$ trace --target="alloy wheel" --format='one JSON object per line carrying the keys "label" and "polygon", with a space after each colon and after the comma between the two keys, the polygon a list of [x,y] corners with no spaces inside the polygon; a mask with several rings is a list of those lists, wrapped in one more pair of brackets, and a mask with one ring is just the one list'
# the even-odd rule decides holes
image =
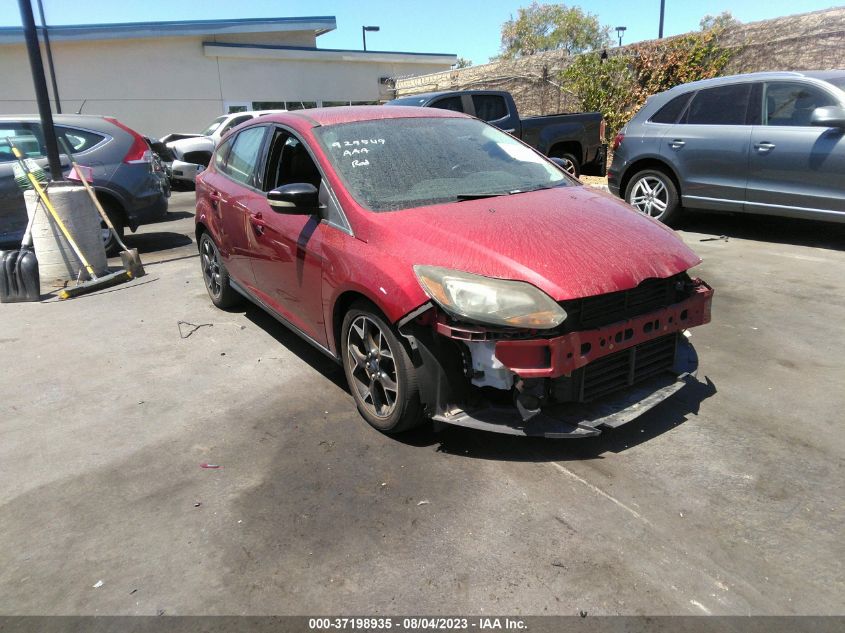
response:
{"label": "alloy wheel", "polygon": [[578,175],[575,163],[570,159],[564,156],[561,160],[564,171],[568,174],[573,177],[578,178]]}
{"label": "alloy wheel", "polygon": [[377,324],[365,315],[359,315],[351,324],[348,331],[346,345],[346,355],[353,385],[359,400],[371,415],[381,418],[389,417],[396,407],[398,390],[396,363],[393,352],[388,341]]}
{"label": "alloy wheel", "polygon": [[631,190],[629,203],[641,213],[656,219],[662,217],[668,208],[669,198],[669,193],[667,188],[662,180],[654,176],[645,176],[637,181]]}
{"label": "alloy wheel", "polygon": [[206,237],[203,241],[201,252],[201,261],[204,279],[207,288],[210,294],[215,298],[220,296],[221,290],[220,261],[219,252],[216,246],[211,239]]}

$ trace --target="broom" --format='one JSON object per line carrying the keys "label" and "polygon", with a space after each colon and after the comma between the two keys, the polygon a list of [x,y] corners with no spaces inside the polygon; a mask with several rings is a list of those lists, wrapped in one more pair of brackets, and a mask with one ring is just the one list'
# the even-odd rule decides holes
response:
{"label": "broom", "polygon": [[112,222],[103,208],[79,166],[75,161],[71,151],[64,138],[60,137],[58,139],[64,151],[67,155],[76,174],[81,181],[99,214],[110,230],[115,239],[123,250],[120,253],[121,260],[124,268],[132,273],[132,277],[139,277],[144,276],[145,272],[137,249],[129,249],[120,237],[114,227]]}

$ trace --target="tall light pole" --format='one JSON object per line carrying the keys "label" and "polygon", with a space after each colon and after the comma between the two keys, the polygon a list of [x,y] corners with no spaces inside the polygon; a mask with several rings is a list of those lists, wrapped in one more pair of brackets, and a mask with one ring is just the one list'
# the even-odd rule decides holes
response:
{"label": "tall light pole", "polygon": [[621,48],[623,35],[627,28],[626,26],[616,26],[615,29],[617,33],[619,47],[620,45]]}
{"label": "tall light pole", "polygon": [[660,5],[659,33],[658,38],[663,39],[664,27],[665,0],[661,0]]}
{"label": "tall light pole", "polygon": [[35,92],[38,109],[40,117],[51,175],[53,181],[63,180],[63,176],[47,87],[41,55],[32,8],[29,0],[18,0],[26,45]]}
{"label": "tall light pole", "polygon": [[56,106],[56,113],[61,114],[62,112],[54,65],[47,24],[46,23],[42,0],[37,0],[40,16],[45,47],[47,56],[48,65],[53,91],[54,98]]}
{"label": "tall light pole", "polygon": [[378,32],[381,28],[378,26],[362,26],[363,50],[365,51],[367,50],[366,43],[366,32]]}

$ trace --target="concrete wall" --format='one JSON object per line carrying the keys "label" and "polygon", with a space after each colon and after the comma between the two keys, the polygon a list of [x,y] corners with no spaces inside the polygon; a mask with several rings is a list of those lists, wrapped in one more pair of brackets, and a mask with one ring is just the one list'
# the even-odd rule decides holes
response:
{"label": "concrete wall", "polygon": [[[831,9],[745,24],[731,29],[724,34],[721,41],[722,45],[736,49],[736,53],[727,70],[728,74],[775,70],[845,69],[845,6]],[[550,51],[515,60],[499,62],[413,77],[395,77],[396,96],[439,90],[480,89],[494,89],[509,90],[515,97],[519,110],[526,115],[537,115],[577,111],[580,107],[577,99],[567,94],[565,87],[557,84],[559,75],[571,62],[572,57],[561,51]],[[611,54],[624,52],[628,47],[609,50]]]}
{"label": "concrete wall", "polygon": [[[273,51],[275,58],[241,58],[234,56],[257,49],[232,48],[218,56],[206,54],[203,42],[223,41],[227,43],[314,47],[316,39],[313,31],[228,35],[218,38],[197,36],[142,39],[52,42],[52,47],[63,112],[76,112],[85,99],[83,113],[111,115],[140,132],[156,137],[175,131],[199,132],[214,118],[224,112],[224,104],[229,101],[367,101],[392,98],[378,78],[413,72],[428,73],[448,67],[441,59],[437,64],[409,56],[410,62],[386,62],[368,53],[368,59],[347,61],[339,53],[331,61],[311,61],[300,57],[322,58],[333,53]],[[29,113],[37,111],[27,55],[23,44],[0,45],[0,75],[4,80],[0,95],[0,114]],[[352,53],[349,58],[361,57],[362,53]]]}

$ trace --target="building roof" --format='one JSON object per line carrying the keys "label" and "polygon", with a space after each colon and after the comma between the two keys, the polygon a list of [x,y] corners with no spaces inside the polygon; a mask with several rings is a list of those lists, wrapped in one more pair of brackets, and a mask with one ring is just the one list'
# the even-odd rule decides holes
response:
{"label": "building roof", "polygon": [[[202,36],[290,31],[311,31],[318,36],[336,29],[336,18],[332,16],[310,16],[304,17],[255,18],[241,19],[164,21],[67,25],[49,25],[50,39],[54,41],[106,40],[134,38],[150,38],[192,36]],[[23,27],[8,27],[0,27],[0,44],[17,44],[24,42]]]}

